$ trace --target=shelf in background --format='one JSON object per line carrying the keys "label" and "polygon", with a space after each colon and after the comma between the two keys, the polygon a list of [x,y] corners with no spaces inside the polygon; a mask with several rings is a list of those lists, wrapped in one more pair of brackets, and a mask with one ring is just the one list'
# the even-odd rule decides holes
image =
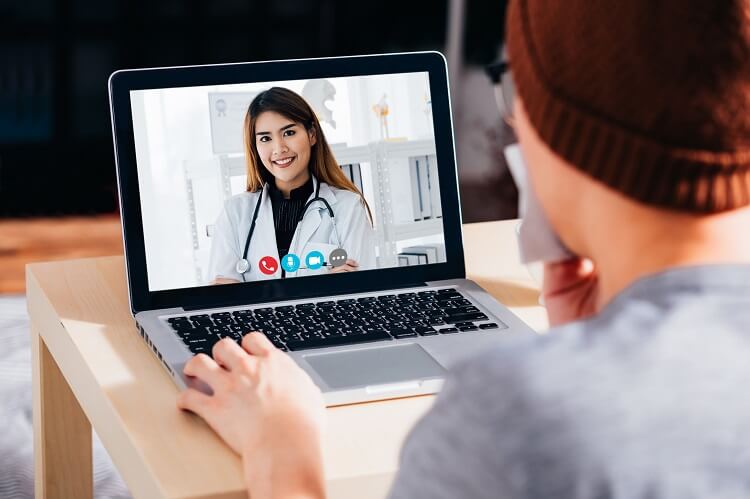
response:
{"label": "shelf in background", "polygon": [[402,240],[429,236],[442,233],[443,225],[443,218],[435,218],[424,220],[411,222],[399,223],[393,225],[393,240]]}

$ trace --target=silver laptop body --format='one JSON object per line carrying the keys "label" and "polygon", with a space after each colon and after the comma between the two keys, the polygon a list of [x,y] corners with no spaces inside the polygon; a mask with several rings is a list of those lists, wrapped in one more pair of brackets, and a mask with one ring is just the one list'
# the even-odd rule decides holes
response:
{"label": "silver laptop body", "polygon": [[[474,319],[457,322],[443,315],[443,324],[430,325],[428,321],[405,323],[432,328],[413,335],[357,343],[288,350],[289,354],[321,388],[328,406],[439,392],[446,370],[459,361],[489,349],[512,334],[532,333],[531,329],[477,284],[465,278],[458,192],[446,66],[443,56],[435,51],[414,53],[170,68],[117,71],[110,78],[110,97],[131,309],[142,337],[180,389],[190,386],[205,388],[182,374],[184,365],[194,354],[174,326],[172,321],[204,315],[224,314],[236,319],[238,312],[280,308],[290,313],[339,300],[370,301],[415,300],[416,304],[435,303],[440,296],[462,296],[453,300],[474,313]],[[134,94],[156,88],[199,87],[213,84],[330,80],[335,88],[340,78],[371,76],[375,82],[383,73],[394,79],[402,75],[424,74],[430,90],[421,106],[431,100],[436,161],[439,169],[441,216],[433,205],[432,215],[421,220],[420,228],[439,218],[443,221],[440,232],[446,256],[424,265],[411,265],[414,249],[403,248],[395,255],[404,266],[389,266],[361,272],[359,276],[328,275],[243,283],[220,287],[203,285],[181,288],[154,289],[148,276],[156,267],[146,260],[159,257],[159,248],[149,250],[146,205],[142,179],[138,177],[137,149],[139,132],[132,122],[136,118]],[[216,103],[215,95],[210,94],[207,105]],[[379,143],[393,148],[391,142],[385,139]],[[383,221],[380,230],[389,230]],[[380,249],[381,261],[386,251]]]}

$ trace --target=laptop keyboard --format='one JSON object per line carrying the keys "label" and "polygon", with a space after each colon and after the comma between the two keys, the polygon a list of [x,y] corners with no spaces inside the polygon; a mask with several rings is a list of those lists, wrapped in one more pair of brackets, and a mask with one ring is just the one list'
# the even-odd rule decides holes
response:
{"label": "laptop keyboard", "polygon": [[194,354],[203,353],[210,354],[214,344],[226,336],[240,343],[243,336],[252,331],[262,331],[275,346],[284,351],[292,351],[377,341],[386,341],[490,329],[506,329],[506,325],[501,322],[487,322],[489,318],[456,290],[445,289],[304,303],[233,311],[172,317],[166,320]]}

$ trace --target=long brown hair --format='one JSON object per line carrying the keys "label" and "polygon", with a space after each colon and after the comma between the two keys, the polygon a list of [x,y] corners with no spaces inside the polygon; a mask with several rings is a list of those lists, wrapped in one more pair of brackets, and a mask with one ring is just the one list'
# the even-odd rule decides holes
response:
{"label": "long brown hair", "polygon": [[328,144],[317,117],[310,105],[297,93],[282,87],[273,87],[258,94],[249,105],[244,121],[244,142],[247,170],[247,192],[256,192],[262,189],[265,183],[274,181],[272,176],[263,165],[255,143],[256,123],[259,114],[268,111],[273,111],[303,126],[308,133],[312,130],[317,140],[311,147],[309,170],[317,179],[331,186],[358,194],[372,224],[373,220],[370,208],[362,193],[348,177],[343,173]]}

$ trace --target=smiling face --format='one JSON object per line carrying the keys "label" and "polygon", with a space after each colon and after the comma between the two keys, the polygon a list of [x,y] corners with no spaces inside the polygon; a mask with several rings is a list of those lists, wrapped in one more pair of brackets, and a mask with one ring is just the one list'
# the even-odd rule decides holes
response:
{"label": "smiling face", "polygon": [[290,191],[305,184],[309,177],[309,165],[312,147],[317,141],[313,130],[307,131],[303,125],[273,111],[266,111],[258,115],[255,125],[255,144],[260,158],[264,166],[273,176],[276,182],[276,187],[288,196]]}

